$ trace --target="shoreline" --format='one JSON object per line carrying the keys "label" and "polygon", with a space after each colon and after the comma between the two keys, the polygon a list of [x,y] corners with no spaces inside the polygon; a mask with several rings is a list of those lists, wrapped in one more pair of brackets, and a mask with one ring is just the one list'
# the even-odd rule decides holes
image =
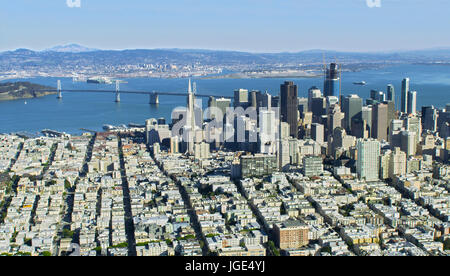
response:
{"label": "shoreline", "polygon": [[58,93],[56,92],[41,92],[43,93],[35,96],[33,95],[28,95],[20,97],[13,96],[9,95],[5,97],[2,97],[2,94],[8,94],[11,92],[6,92],[4,93],[0,93],[0,102],[4,102],[18,100],[24,100],[29,99],[40,98],[51,95],[55,95]]}

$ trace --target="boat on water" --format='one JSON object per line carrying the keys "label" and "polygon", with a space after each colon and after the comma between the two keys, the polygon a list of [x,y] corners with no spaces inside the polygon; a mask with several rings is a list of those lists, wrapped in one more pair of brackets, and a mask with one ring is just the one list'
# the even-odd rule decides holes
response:
{"label": "boat on water", "polygon": [[92,77],[87,79],[87,83],[94,84],[111,84],[113,83],[112,80],[106,77]]}
{"label": "boat on water", "polygon": [[362,82],[355,82],[352,84],[357,85],[364,85],[368,84],[364,81],[360,81]]}
{"label": "boat on water", "polygon": [[143,128],[147,127],[145,125],[133,123],[129,123],[128,126],[128,127],[133,128]]}

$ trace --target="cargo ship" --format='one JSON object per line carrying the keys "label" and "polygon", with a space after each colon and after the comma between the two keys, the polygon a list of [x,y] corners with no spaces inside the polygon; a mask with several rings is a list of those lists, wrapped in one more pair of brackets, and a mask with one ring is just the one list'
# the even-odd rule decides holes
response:
{"label": "cargo ship", "polygon": [[94,78],[89,78],[87,79],[87,83],[94,84],[112,84],[112,80],[108,78],[104,77],[92,77]]}

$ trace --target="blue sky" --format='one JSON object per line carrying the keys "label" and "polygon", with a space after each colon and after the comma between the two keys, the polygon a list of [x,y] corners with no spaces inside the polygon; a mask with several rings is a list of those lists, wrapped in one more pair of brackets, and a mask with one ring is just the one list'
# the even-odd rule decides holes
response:
{"label": "blue sky", "polygon": [[77,43],[90,47],[105,49],[166,48],[190,48],[235,50],[257,52],[292,52],[311,49],[319,49],[351,51],[376,51],[418,49],[450,46],[449,30],[450,26],[450,0],[380,0],[381,7],[369,8],[365,0],[163,0],[81,0],[81,8],[69,8],[65,0],[15,0],[3,1],[0,10],[0,51],[22,48],[41,50],[57,45]]}

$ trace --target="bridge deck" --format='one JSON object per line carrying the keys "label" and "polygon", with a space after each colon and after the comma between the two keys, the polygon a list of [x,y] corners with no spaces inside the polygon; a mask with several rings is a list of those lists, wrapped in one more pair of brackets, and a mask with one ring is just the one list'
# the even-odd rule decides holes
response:
{"label": "bridge deck", "polygon": [[[120,94],[133,94],[154,95],[161,95],[182,96],[188,96],[188,93],[170,92],[161,92],[153,91],[155,92],[139,91],[128,91],[124,90],[126,91],[119,91]],[[93,90],[65,89],[61,89],[61,92],[80,93],[115,93],[118,91],[114,90]],[[216,95],[200,94],[195,94],[196,97],[211,97],[232,99],[232,97],[219,95],[221,96]],[[42,89],[40,90],[34,90],[32,91],[49,92],[59,92],[59,90],[55,89]]]}

